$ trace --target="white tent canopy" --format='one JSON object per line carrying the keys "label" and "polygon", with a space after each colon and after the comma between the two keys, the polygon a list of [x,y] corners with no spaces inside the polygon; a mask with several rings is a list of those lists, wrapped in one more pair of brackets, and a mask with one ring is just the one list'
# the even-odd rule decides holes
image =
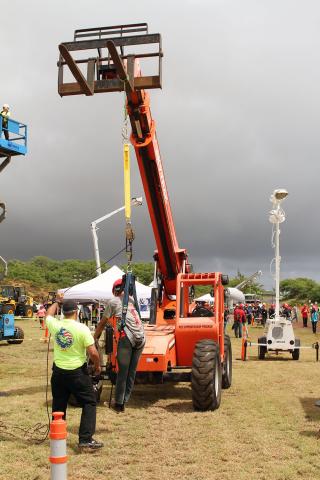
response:
{"label": "white tent canopy", "polygon": [[214,303],[214,297],[211,296],[210,293],[206,293],[208,294],[205,294],[195,299],[195,301],[199,301],[204,302],[211,304]]}
{"label": "white tent canopy", "polygon": [[[245,303],[245,297],[242,291],[236,288],[230,287],[226,289],[226,296],[228,300],[232,303]],[[195,299],[197,301],[203,301],[209,303],[214,303],[214,298],[209,294],[211,293],[208,293],[204,295]]]}
{"label": "white tent canopy", "polygon": [[243,292],[237,288],[230,287],[226,289],[226,295],[228,299],[231,302],[235,304],[236,303],[245,303],[245,297]]}
{"label": "white tent canopy", "polygon": [[[59,290],[59,293],[64,293],[64,299],[74,300],[81,302],[103,302],[108,300],[113,296],[112,292],[112,288],[114,281],[122,277],[124,273],[121,269],[116,266],[114,266],[102,274],[92,279],[69,288]],[[136,290],[139,303],[141,303],[140,300],[150,299],[151,295],[151,288],[140,283],[141,282],[136,282]]]}

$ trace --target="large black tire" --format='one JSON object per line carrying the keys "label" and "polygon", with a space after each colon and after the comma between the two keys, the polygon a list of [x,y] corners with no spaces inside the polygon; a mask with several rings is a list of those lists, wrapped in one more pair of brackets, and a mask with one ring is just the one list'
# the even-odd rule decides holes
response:
{"label": "large black tire", "polygon": [[13,339],[7,340],[8,344],[20,344],[22,343],[24,338],[24,334],[23,330],[19,327],[16,327],[15,330],[15,338]]}
{"label": "large black tire", "polygon": [[[300,352],[300,348],[295,348],[292,353],[292,359],[295,360],[299,360]],[[300,339],[297,339],[296,337],[295,341],[295,345],[296,347],[300,347]]]}
{"label": "large black tire", "polygon": [[[258,357],[260,360],[264,360],[267,352],[267,347],[263,345],[262,345],[258,347]],[[267,338],[265,337],[259,337],[258,339],[258,343],[266,344],[267,342]]]}
{"label": "large black tire", "polygon": [[222,375],[222,387],[223,389],[227,389],[231,387],[232,381],[232,349],[230,337],[226,334],[224,337],[224,352],[225,356],[223,364]]}
{"label": "large black tire", "polygon": [[33,307],[28,305],[24,305],[26,306],[23,306],[23,316],[28,318],[32,318],[33,316]]}
{"label": "large black tire", "polygon": [[194,350],[193,357],[191,377],[192,397],[194,409],[198,411],[206,411],[218,409],[221,402],[222,370],[219,345],[212,340],[200,340],[196,345]]}

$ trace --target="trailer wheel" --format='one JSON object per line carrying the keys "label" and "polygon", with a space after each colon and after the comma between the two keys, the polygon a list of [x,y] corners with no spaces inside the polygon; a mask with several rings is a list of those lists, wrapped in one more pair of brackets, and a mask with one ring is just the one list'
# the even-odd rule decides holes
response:
{"label": "trailer wheel", "polygon": [[2,313],[5,314],[13,314],[14,316],[15,311],[13,310],[15,310],[13,305],[9,304],[5,304],[3,305],[2,306]]}
{"label": "trailer wheel", "polygon": [[24,317],[31,318],[33,317],[33,308],[30,306],[24,306],[23,311],[23,313]]}
{"label": "trailer wheel", "polygon": [[223,364],[222,377],[222,387],[223,389],[227,389],[231,387],[232,381],[232,348],[230,338],[228,335],[225,335],[224,340],[224,352],[225,356]]}
{"label": "trailer wheel", "polygon": [[[300,352],[300,348],[295,348],[292,353],[292,359],[295,360],[299,360]],[[300,347],[300,339],[295,339],[295,345],[296,347]]]}
{"label": "trailer wheel", "polygon": [[[260,360],[264,360],[267,352],[267,347],[264,345],[260,345],[262,346],[258,346],[258,357]],[[266,337],[259,337],[258,339],[258,343],[266,344],[267,340]]]}
{"label": "trailer wheel", "polygon": [[198,411],[207,411],[219,408],[221,401],[222,370],[219,345],[212,340],[202,340],[196,343],[193,355],[191,378],[192,397],[194,409]]}
{"label": "trailer wheel", "polygon": [[16,327],[15,330],[15,338],[13,339],[7,340],[8,344],[20,344],[22,343],[24,338],[24,334],[23,330],[19,327]]}

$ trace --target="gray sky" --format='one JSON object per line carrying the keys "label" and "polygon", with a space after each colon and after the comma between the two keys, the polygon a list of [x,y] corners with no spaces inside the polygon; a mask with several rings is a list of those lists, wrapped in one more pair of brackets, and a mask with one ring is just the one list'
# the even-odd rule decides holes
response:
{"label": "gray sky", "polygon": [[[0,256],[25,259],[42,254],[54,258],[93,258],[89,222],[123,205],[123,194],[121,136],[123,97],[120,93],[60,98],[57,92],[57,75],[58,43],[73,40],[73,29],[147,21],[150,33],[161,33],[163,40],[163,90],[151,91],[151,107],[157,130],[178,238],[180,246],[187,249],[196,270],[210,271],[219,270],[232,275],[239,269],[247,275],[258,269],[263,269],[262,283],[270,287],[269,264],[273,255],[270,242],[271,225],[268,221],[269,197],[274,188],[285,187],[291,194],[283,205],[288,218],[282,229],[282,276],[308,276],[319,280],[319,202],[320,180],[319,170],[320,70],[320,5],[318,1],[278,0],[237,0],[115,1],[111,0],[71,1],[10,0],[1,6],[1,87],[0,102],[10,104],[13,117],[29,125],[29,155],[13,158],[11,166],[1,174],[0,195],[8,205],[8,217],[1,227]],[[135,242],[135,261],[151,261],[155,245],[146,206],[133,210],[133,220],[137,238]],[[120,215],[101,226],[99,233],[102,259],[112,256],[124,242],[124,218]],[[132,150],[132,194],[143,194],[135,158]]]}

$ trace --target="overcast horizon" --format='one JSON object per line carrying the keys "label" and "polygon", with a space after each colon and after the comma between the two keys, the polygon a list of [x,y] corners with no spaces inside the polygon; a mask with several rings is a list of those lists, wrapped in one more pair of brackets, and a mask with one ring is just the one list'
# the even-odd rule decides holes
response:
{"label": "overcast horizon", "polygon": [[[7,203],[7,218],[1,225],[0,255],[7,259],[29,259],[40,254],[57,259],[75,258],[94,259],[89,224],[95,219],[123,205],[122,141],[123,94],[115,93],[60,98],[57,91],[57,75],[58,43],[73,40],[74,29],[142,22],[148,22],[150,33],[161,33],[164,53],[162,90],[150,90],[152,114],[157,124],[157,132],[179,245],[187,249],[191,262],[198,271],[221,271],[233,277],[239,269],[245,276],[262,269],[260,280],[268,289],[273,285],[269,267],[273,254],[268,213],[271,208],[270,195],[275,188],[286,188],[290,194],[283,204],[287,220],[281,227],[282,278],[309,277],[319,281],[319,215],[312,215],[319,201],[320,181],[319,162],[320,138],[318,131],[320,116],[319,86],[320,68],[320,3],[315,1],[235,0],[193,0],[157,3],[144,0],[116,2],[99,0],[70,2],[30,0],[24,12],[18,0],[12,0],[2,7],[2,36],[0,59],[2,68],[0,102],[10,104],[13,118],[29,125],[29,155],[14,158],[0,176],[0,199]],[[134,261],[151,261],[155,244],[146,204],[132,209],[133,225],[136,233]],[[109,258],[124,245],[124,217],[120,214],[100,225],[99,238],[102,260]],[[144,195],[133,148],[131,151],[132,179],[132,196]],[[111,263],[122,264],[127,260],[123,254]]]}

